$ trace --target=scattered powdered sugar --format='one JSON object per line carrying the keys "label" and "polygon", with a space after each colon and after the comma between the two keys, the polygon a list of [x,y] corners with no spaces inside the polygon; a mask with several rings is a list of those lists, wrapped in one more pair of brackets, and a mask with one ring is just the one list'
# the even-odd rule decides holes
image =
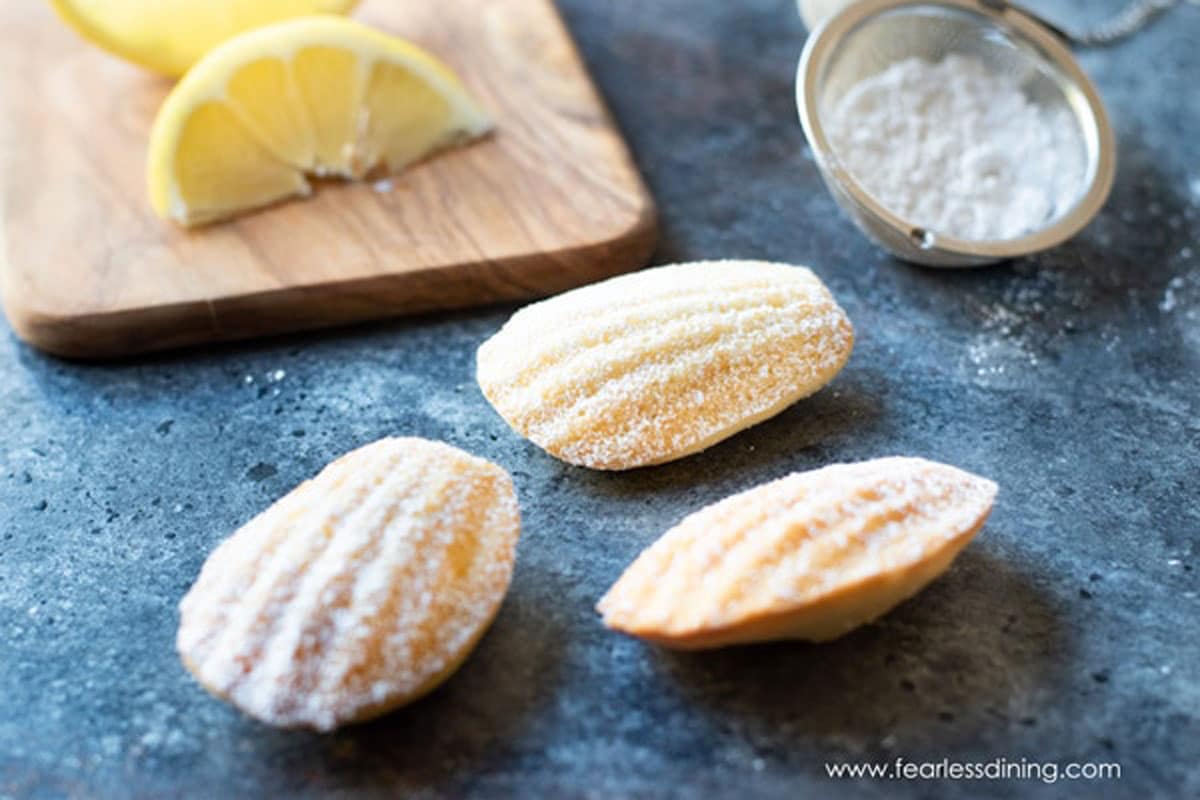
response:
{"label": "scattered powdered sugar", "polygon": [[1171,279],[1168,283],[1158,307],[1161,312],[1168,313],[1174,310],[1178,302],[1177,292],[1183,288],[1185,283],[1182,277],[1178,276]]}
{"label": "scattered powdered sugar", "polygon": [[1012,292],[1000,301],[987,304],[979,309],[981,318],[978,332],[967,346],[966,354],[978,379],[999,378],[1012,368],[1012,372],[1023,373],[1040,364],[1036,345],[1025,330],[1028,318],[1041,314],[1044,308],[1036,289],[1026,287],[1020,293]]}
{"label": "scattered powdered sugar", "polygon": [[969,240],[997,240],[1014,238],[1041,227],[1075,203],[1083,184],[1085,166],[1079,130],[1067,110],[1042,109],[1023,94],[1018,77],[991,69],[973,57],[951,55],[936,64],[910,57],[853,86],[829,116],[828,130],[839,163],[883,205],[907,222],[934,232]]}

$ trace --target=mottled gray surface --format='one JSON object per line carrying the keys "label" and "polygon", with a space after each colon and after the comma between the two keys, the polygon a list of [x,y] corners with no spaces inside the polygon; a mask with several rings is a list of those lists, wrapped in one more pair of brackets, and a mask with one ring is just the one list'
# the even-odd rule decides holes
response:
{"label": "mottled gray surface", "polygon": [[[510,433],[482,399],[472,379],[473,349],[502,323],[510,308],[440,316],[107,366],[64,364],[0,337],[0,796],[190,797],[362,795],[575,797],[819,797],[1088,796],[1177,798],[1200,796],[1200,548],[1198,396],[1200,377],[1200,9],[1187,8],[1130,44],[1082,58],[1104,92],[1121,142],[1119,182],[1105,213],[1075,242],[1035,259],[968,273],[935,272],[893,262],[859,238],[821,187],[793,115],[792,74],[803,35],[788,1],[568,0],[568,17],[662,205],[664,235],[657,261],[745,255],[809,263],[826,279],[857,325],[860,343],[848,367],[827,391],[693,459],[631,474],[595,474],[562,465]],[[177,603],[211,548],[242,522],[339,453],[393,432],[442,438],[508,466],[518,483],[526,527],[512,591],[493,629],[460,673],[432,697],[378,722],[326,737],[267,730],[211,699],[189,679],[173,653]],[[636,553],[688,510],[790,470],[893,453],[918,454],[961,465],[998,480],[1002,496],[987,529],[940,582],[878,623],[826,646],[783,644],[678,656],[602,631],[590,607]],[[1124,778],[1105,784],[828,782],[824,761],[909,759],[1119,761]],[[1120,2],[1044,4],[1059,19],[1098,18]]]}

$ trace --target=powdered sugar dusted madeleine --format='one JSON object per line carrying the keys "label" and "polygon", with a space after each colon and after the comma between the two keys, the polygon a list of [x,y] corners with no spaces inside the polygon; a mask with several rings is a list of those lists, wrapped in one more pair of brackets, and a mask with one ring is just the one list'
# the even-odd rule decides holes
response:
{"label": "powdered sugar dusted madeleine", "polygon": [[326,730],[381,714],[431,691],[461,664],[495,616],[510,582],[519,530],[519,511],[511,479],[502,468],[445,444],[414,438],[386,438],[341,457],[244,526],[212,552],[194,586],[183,599],[177,645],[185,665],[206,688],[248,714],[272,725]]}
{"label": "powdered sugar dusted madeleine", "polygon": [[807,268],[755,261],[717,261],[659,267],[586,286],[521,309],[478,351],[477,377],[485,397],[517,432],[566,462],[599,469],[625,469],[665,462],[698,452],[816,392],[838,373],[851,353],[854,337],[851,323],[822,282]]}
{"label": "powdered sugar dusted madeleine", "polygon": [[671,647],[693,649],[786,638],[822,641],[836,638],[890,610],[941,574],[982,525],[990,511],[997,489],[995,483],[949,466],[915,458],[896,457],[829,467],[786,477],[733,496],[690,515],[641,554],[597,605],[608,627]]}

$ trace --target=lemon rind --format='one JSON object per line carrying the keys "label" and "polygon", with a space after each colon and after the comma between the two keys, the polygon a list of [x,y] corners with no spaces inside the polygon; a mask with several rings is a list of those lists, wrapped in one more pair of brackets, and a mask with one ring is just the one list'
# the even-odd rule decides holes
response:
{"label": "lemon rind", "polygon": [[[88,42],[121,59],[167,77],[178,78],[200,59],[168,56],[152,48],[132,47],[106,32],[85,15],[80,12],[72,0],[48,0],[59,18]],[[315,14],[349,14],[357,6],[360,0],[323,0],[323,8],[309,12]]]}

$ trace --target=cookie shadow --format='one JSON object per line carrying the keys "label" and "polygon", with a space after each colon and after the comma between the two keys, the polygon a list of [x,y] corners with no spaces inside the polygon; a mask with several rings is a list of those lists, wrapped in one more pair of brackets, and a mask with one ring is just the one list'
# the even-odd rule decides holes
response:
{"label": "cookie shadow", "polygon": [[968,549],[946,575],[878,621],[833,642],[818,644],[784,642],[691,653],[658,651],[657,666],[685,697],[751,737],[780,747],[818,740],[869,750],[888,739],[904,747],[934,746],[969,739],[976,730],[1008,724],[1030,726],[1038,724],[1031,696],[1056,671],[1056,655],[1069,649],[1068,635],[1053,605],[1029,577],[977,546]]}
{"label": "cookie shadow", "polygon": [[654,495],[681,496],[699,492],[714,501],[713,492],[734,492],[793,472],[817,468],[833,461],[856,460],[880,454],[870,452],[871,432],[885,419],[884,395],[873,372],[850,369],[830,386],[778,414],[699,453],[666,464],[619,472],[606,472],[574,468],[572,477],[582,492],[617,499]]}

